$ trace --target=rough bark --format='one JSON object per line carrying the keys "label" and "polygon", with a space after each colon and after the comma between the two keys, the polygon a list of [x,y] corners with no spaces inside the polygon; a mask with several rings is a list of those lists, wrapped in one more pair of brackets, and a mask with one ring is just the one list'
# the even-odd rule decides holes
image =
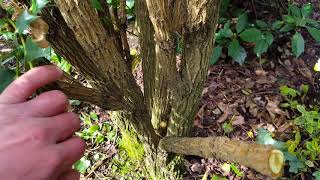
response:
{"label": "rough bark", "polygon": [[[214,41],[214,35],[220,1],[218,0],[202,0],[198,1],[194,0],[182,1],[158,0],[146,0],[150,17],[155,33],[155,51],[156,55],[155,64],[153,67],[154,77],[154,88],[152,102],[152,123],[155,129],[166,128],[159,124],[169,124],[168,128],[167,135],[173,135],[184,136],[189,135],[192,127],[192,123],[198,104],[205,79],[206,79],[209,59],[212,52]],[[177,58],[176,48],[179,38],[183,45],[183,49],[181,63]],[[145,77],[150,77],[146,74]]]}
{"label": "rough bark", "polygon": [[[157,160],[157,151],[159,139],[156,137],[153,138],[150,136],[141,135],[141,133],[138,133],[136,128],[129,123],[131,119],[140,117],[135,117],[130,113],[123,111],[119,111],[115,112],[111,112],[111,118],[112,120],[117,126],[120,130],[120,132],[124,132],[124,131],[128,130],[131,132],[137,132],[137,135],[143,144],[144,145],[145,155],[145,159],[146,167],[149,173],[149,176],[155,178],[153,177],[157,177],[160,171],[157,171],[158,167],[159,168],[157,163],[155,163]],[[148,115],[144,115],[139,118],[147,118],[148,118],[149,122],[150,122],[150,118]]]}
{"label": "rough bark", "polygon": [[235,162],[252,168],[263,174],[273,177],[279,177],[282,173],[284,162],[284,157],[281,151],[275,149],[271,146],[269,146],[251,143],[244,141],[237,141],[224,137],[193,138],[167,137],[162,139],[159,146],[167,151],[176,153],[181,154],[194,155],[204,157],[213,157],[227,161],[231,162]]}
{"label": "rough bark", "polygon": [[144,89],[144,93],[145,101],[148,107],[149,114],[151,114],[153,99],[152,101],[155,75],[154,69],[155,71],[155,51],[154,30],[152,24],[149,17],[149,12],[148,12],[145,0],[137,0],[136,7],[136,18],[139,29],[139,42],[141,49],[141,53],[140,55],[142,59],[143,77]]}
{"label": "rough bark", "polygon": [[[71,99],[75,99],[97,105],[102,108],[109,110],[115,111],[118,110],[122,110],[124,106],[121,102],[114,98],[112,94],[106,94],[106,92],[96,88],[95,87],[91,88],[86,87],[80,83],[80,82],[69,75],[65,73],[64,77],[54,83],[48,85],[43,88],[45,90],[53,90],[53,89],[62,91]],[[102,99],[104,99],[107,101],[102,101]]]}
{"label": "rough bark", "polygon": [[181,29],[183,51],[182,54],[181,63],[179,69],[179,73],[175,82],[178,84],[173,92],[173,100],[170,118],[167,135],[184,136],[190,135],[191,129],[193,126],[194,117],[198,108],[204,83],[207,77],[207,73],[209,64],[209,60],[212,53],[214,42],[214,36],[219,12],[220,0],[190,0],[184,4],[176,5],[181,8],[180,12],[175,11],[176,24],[180,24],[177,22],[185,21]]}

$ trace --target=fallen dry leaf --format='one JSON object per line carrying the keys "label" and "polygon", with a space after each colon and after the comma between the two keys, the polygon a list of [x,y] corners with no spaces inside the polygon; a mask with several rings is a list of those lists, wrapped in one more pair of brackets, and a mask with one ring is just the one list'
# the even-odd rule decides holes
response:
{"label": "fallen dry leaf", "polygon": [[246,107],[250,109],[249,110],[250,114],[254,117],[257,117],[258,111],[259,110],[257,104],[255,104],[252,100],[248,100],[246,103]]}
{"label": "fallen dry leaf", "polygon": [[245,124],[245,121],[243,116],[241,115],[236,115],[238,116],[234,116],[232,123],[232,125],[241,125]]}
{"label": "fallen dry leaf", "polygon": [[227,121],[225,120],[227,120],[229,116],[233,114],[232,110],[228,105],[221,102],[219,103],[218,104],[219,109],[224,113],[219,117],[220,118],[216,121],[220,123]]}
{"label": "fallen dry leaf", "polygon": [[267,76],[261,76],[256,82],[256,83],[261,84],[272,84],[276,82],[277,80],[278,79],[271,75]]}
{"label": "fallen dry leaf", "polygon": [[255,72],[257,76],[265,76],[269,73],[261,69],[258,70],[255,71]]}
{"label": "fallen dry leaf", "polygon": [[40,18],[38,18],[30,24],[32,39],[35,43],[37,43],[39,47],[43,48],[47,48],[49,46],[49,42],[46,39],[46,34],[48,33],[49,27],[47,23],[43,20]]}
{"label": "fallen dry leaf", "polygon": [[284,114],[286,113],[279,108],[280,100],[276,98],[275,98],[272,100],[267,97],[266,98],[268,103],[267,104],[266,108],[271,118],[271,119],[275,119],[276,115],[286,115]]}

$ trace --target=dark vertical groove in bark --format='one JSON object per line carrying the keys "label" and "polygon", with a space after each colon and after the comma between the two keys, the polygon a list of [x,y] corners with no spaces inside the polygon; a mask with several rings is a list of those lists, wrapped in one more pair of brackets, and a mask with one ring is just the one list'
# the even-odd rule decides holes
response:
{"label": "dark vertical groove in bark", "polygon": [[156,57],[155,53],[154,30],[151,22],[149,17],[149,13],[146,4],[145,0],[137,0],[136,9],[137,22],[139,29],[139,41],[141,48],[141,53],[143,73],[144,91],[144,95],[146,103],[148,107],[148,111],[151,116],[152,103],[153,103],[152,99],[153,95],[155,68],[155,57]]}

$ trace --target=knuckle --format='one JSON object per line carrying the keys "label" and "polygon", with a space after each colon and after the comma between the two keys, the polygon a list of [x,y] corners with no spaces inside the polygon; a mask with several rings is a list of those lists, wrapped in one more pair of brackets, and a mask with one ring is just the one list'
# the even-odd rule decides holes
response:
{"label": "knuckle", "polygon": [[48,153],[47,164],[50,169],[55,169],[59,168],[59,167],[63,161],[63,157],[62,157],[61,153],[58,153],[60,152],[56,150],[52,150]]}
{"label": "knuckle", "polygon": [[79,129],[80,127],[80,123],[79,116],[77,114],[73,113],[68,113],[69,118],[67,118],[71,120],[70,121],[71,126],[75,128],[75,129]]}
{"label": "knuckle", "polygon": [[49,139],[49,135],[48,133],[49,131],[44,128],[36,127],[38,128],[33,128],[33,129],[28,132],[30,132],[29,136],[31,140],[31,141],[36,142],[45,142]]}
{"label": "knuckle", "polygon": [[68,101],[68,97],[61,91],[57,90],[54,90],[50,92],[52,93],[51,96],[53,97],[58,101],[60,101],[64,103],[65,105]]}

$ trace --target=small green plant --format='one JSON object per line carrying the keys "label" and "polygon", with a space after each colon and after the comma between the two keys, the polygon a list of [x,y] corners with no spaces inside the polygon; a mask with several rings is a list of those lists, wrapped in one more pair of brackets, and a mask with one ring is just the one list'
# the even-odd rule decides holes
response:
{"label": "small green plant", "polygon": [[51,57],[51,61],[54,63],[61,69],[65,72],[69,74],[71,74],[72,66],[69,62],[59,55],[53,53]]}
{"label": "small green plant", "polygon": [[248,18],[248,14],[245,12],[240,14],[237,18],[237,22],[236,23],[228,19],[223,26],[223,28],[219,29],[216,34],[216,43],[219,44],[215,47],[213,55],[211,59],[211,64],[215,64],[218,60],[222,53],[223,48],[227,48],[228,54],[233,60],[242,65],[247,57],[247,52],[243,46],[244,45],[249,46],[253,46],[255,54],[259,57],[268,50],[269,46],[273,43],[274,38],[271,32],[270,32],[268,24],[262,21],[256,21],[256,24],[249,23]]}
{"label": "small green plant", "polygon": [[[289,5],[288,15],[282,15],[282,20],[278,20],[274,22],[265,22],[261,20],[256,20],[256,22],[248,22],[248,15],[246,12],[240,11],[239,15],[234,18],[232,17],[228,18],[222,17],[219,21],[221,25],[219,27],[216,34],[216,46],[213,51],[214,51],[210,61],[211,65],[215,64],[219,59],[222,54],[224,49],[233,60],[241,65],[244,63],[247,57],[247,50],[252,48],[257,57],[261,57],[265,53],[266,53],[274,41],[274,34],[282,34],[288,32],[295,32],[291,39],[291,45],[292,51],[297,58],[305,51],[305,41],[301,33],[302,30],[307,30],[316,42],[320,42],[320,23],[310,18],[313,10],[311,3],[304,4],[304,5],[300,8],[295,5]],[[223,15],[226,14],[226,7],[229,7],[230,1],[224,1],[222,8],[225,8]]]}
{"label": "small green plant", "polygon": [[284,97],[284,101],[281,106],[292,112],[292,122],[294,126],[294,130],[290,139],[285,142],[278,141],[273,139],[272,135],[267,130],[261,129],[258,132],[257,142],[261,144],[267,144],[271,145],[280,150],[284,153],[286,161],[289,167],[289,172],[293,173],[306,172],[313,172],[314,177],[318,176],[317,169],[319,167],[318,162],[319,160],[320,148],[319,144],[320,140],[319,136],[320,132],[320,116],[319,109],[315,107],[310,106],[306,107],[303,103],[303,97],[308,93],[309,89],[309,85],[301,85],[299,89],[296,89],[285,86],[280,87],[280,92]]}
{"label": "small green plant", "polygon": [[273,24],[273,29],[279,32],[295,32],[291,40],[291,43],[292,51],[296,57],[298,57],[304,52],[305,48],[305,41],[301,33],[300,33],[302,29],[304,29],[308,31],[310,35],[314,38],[315,41],[320,42],[320,23],[310,18],[312,14],[313,10],[312,4],[310,3],[306,3],[308,4],[304,4],[300,9],[298,6],[291,4],[288,9],[288,14],[282,16],[282,20],[275,21]]}
{"label": "small green plant", "polygon": [[298,99],[296,98],[300,97],[302,98],[308,93],[309,89],[309,87],[310,86],[302,84],[304,85],[301,85],[299,90],[294,89],[287,86],[282,86],[279,88],[281,95],[283,95],[285,99],[286,102],[282,103],[281,106],[281,107],[286,108],[290,107],[292,109],[297,109],[297,105],[299,105]]}
{"label": "small green plant", "polygon": [[92,112],[89,114],[82,113],[81,117],[80,118],[83,122],[83,126],[85,128],[81,131],[76,133],[77,135],[85,140],[89,140],[94,144],[98,144],[102,143],[106,139],[110,140],[111,141],[115,141],[117,136],[117,133],[115,129],[107,122],[99,123],[97,114]]}
{"label": "small green plant", "polygon": [[238,177],[242,177],[243,175],[243,174],[237,167],[234,163],[228,164],[230,163],[224,163],[221,168],[222,168],[225,173],[227,174],[231,171],[235,173]]}
{"label": "small green plant", "polygon": [[224,132],[225,135],[227,135],[231,133],[234,129],[232,125],[232,121],[228,122],[223,123],[222,128]]}
{"label": "small green plant", "polygon": [[46,61],[50,60],[53,52],[48,43],[45,39],[45,33],[47,33],[48,27],[47,25],[38,15],[41,11],[46,5],[50,1],[46,0],[31,0],[30,3],[31,7],[28,9],[24,9],[13,2],[7,7],[5,16],[0,20],[0,36],[2,36],[6,42],[8,46],[8,51],[0,55],[0,79],[4,79],[5,83],[1,83],[0,88],[0,94],[5,87],[22,73],[22,71],[26,71],[34,67],[47,62]]}
{"label": "small green plant", "polygon": [[84,156],[73,165],[73,168],[82,174],[86,173],[88,168],[92,165],[91,164],[90,160],[88,160],[86,156]]}

